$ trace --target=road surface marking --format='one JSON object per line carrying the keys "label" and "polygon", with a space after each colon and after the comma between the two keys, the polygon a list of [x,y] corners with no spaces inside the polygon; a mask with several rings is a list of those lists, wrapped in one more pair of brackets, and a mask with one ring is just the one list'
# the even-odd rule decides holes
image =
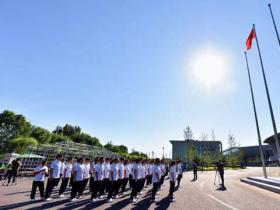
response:
{"label": "road surface marking", "polygon": [[204,183],[203,181],[200,185],[200,187],[203,187]]}
{"label": "road surface marking", "polygon": [[224,202],[218,199],[212,195],[210,194],[208,194],[209,197],[223,205],[233,210],[239,210],[237,208],[233,207],[228,204],[227,204]]}

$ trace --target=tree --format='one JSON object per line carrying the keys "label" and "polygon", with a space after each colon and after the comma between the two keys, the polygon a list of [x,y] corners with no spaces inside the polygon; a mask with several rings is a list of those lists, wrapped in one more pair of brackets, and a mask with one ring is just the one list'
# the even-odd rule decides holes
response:
{"label": "tree", "polygon": [[33,145],[37,145],[38,143],[35,138],[29,137],[19,137],[17,138],[16,138],[10,141],[9,143],[11,147],[12,148],[18,153],[23,154],[21,153],[25,153],[24,152],[28,146]]}
{"label": "tree", "polygon": [[2,151],[7,151],[7,147],[9,146],[9,141],[20,136],[27,136],[30,134],[32,127],[31,129],[31,124],[27,121],[23,115],[16,114],[13,112],[6,110],[1,113],[0,114],[0,147]]}
{"label": "tree", "polygon": [[196,153],[195,147],[191,144],[189,144],[187,148],[186,155],[187,160],[190,165],[191,161],[192,163],[195,157]]}
{"label": "tree", "polygon": [[206,133],[202,133],[200,139],[202,141],[208,141],[208,135]]}
{"label": "tree", "polygon": [[214,130],[212,130],[211,133],[211,139],[212,141],[216,141],[216,138]]}
{"label": "tree", "polygon": [[61,142],[68,141],[72,141],[72,139],[68,137],[61,134],[53,133],[51,136],[51,138],[50,143]]}
{"label": "tree", "polygon": [[191,129],[190,126],[188,126],[184,129],[183,133],[184,131],[184,139],[187,140],[191,140],[193,138],[193,134]]}
{"label": "tree", "polygon": [[88,134],[84,133],[76,133],[72,135],[71,134],[71,138],[74,142],[81,143],[93,146],[101,146],[101,143],[100,143],[98,138],[94,137],[92,137]]}
{"label": "tree", "polygon": [[111,141],[108,141],[110,142],[106,142],[108,143],[104,145],[104,148],[110,151],[113,151],[113,145]]}
{"label": "tree", "polygon": [[81,128],[78,126],[73,126],[69,124],[64,125],[63,127],[61,126],[57,126],[55,130],[54,129],[53,133],[62,134],[66,136],[70,137],[74,135],[82,133],[81,132]]}
{"label": "tree", "polygon": [[229,148],[236,147],[237,144],[234,136],[231,132],[228,137],[228,144]]}
{"label": "tree", "polygon": [[52,135],[49,131],[40,127],[37,127],[33,126],[32,131],[30,136],[36,139],[40,144],[49,143],[51,141]]}

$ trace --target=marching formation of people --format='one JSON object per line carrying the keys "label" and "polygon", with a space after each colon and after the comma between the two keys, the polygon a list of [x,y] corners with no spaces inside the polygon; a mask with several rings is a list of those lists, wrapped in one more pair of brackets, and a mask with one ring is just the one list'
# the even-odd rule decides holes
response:
{"label": "marching formation of people", "polygon": [[[158,192],[164,184],[165,178],[169,172],[169,183],[170,181],[169,196],[170,202],[175,202],[174,194],[176,182],[179,189],[183,172],[181,161],[171,161],[168,167],[164,161],[157,158],[153,160],[137,159],[132,160],[121,158],[110,158],[96,157],[93,161],[88,158],[79,158],[75,161],[71,158],[66,159],[65,161],[61,155],[57,155],[55,161],[54,159],[48,169],[46,162],[42,161],[40,165],[35,168],[34,172],[34,176],[30,198],[34,201],[37,187],[39,188],[41,199],[52,200],[52,195],[53,189],[58,187],[61,179],[61,183],[58,192],[60,198],[64,198],[64,193],[67,187],[71,187],[70,201],[76,201],[83,197],[85,191],[88,185],[91,196],[91,202],[96,202],[101,199],[107,199],[107,202],[111,203],[115,199],[117,199],[130,189],[130,201],[135,204],[140,195],[142,195],[145,189],[151,186],[152,190],[151,197],[151,201],[155,203]],[[47,186],[44,192],[44,181],[47,174],[48,174]]]}

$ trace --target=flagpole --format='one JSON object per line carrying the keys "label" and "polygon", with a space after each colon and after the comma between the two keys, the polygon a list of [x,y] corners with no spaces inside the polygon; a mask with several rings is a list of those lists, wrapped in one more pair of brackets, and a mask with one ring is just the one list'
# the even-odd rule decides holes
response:
{"label": "flagpole", "polygon": [[271,4],[268,4],[268,5],[270,12],[273,23],[277,38],[279,46],[280,46],[280,40],[279,35],[275,21],[271,7]]}
{"label": "flagpole", "polygon": [[265,164],[263,152],[263,150],[261,138],[259,127],[258,119],[256,109],[254,96],[254,92],[253,91],[251,79],[249,67],[247,56],[246,50],[245,53],[244,51],[246,61],[248,76],[250,87],[252,102],[254,111],[254,115],[256,124],[258,139],[260,153],[262,164],[264,178],[267,178],[267,174]]}
{"label": "flagpole", "polygon": [[259,46],[257,35],[255,28],[255,24],[253,24],[253,28],[255,33],[255,35],[258,51],[260,62],[262,70],[262,73],[264,81],[266,92],[268,102],[270,111],[271,118],[274,132],[274,137],[276,145],[276,146],[278,157],[279,165],[280,163],[280,151],[278,135],[277,129],[274,116],[272,105],[268,88],[266,77],[263,64],[262,58]]}

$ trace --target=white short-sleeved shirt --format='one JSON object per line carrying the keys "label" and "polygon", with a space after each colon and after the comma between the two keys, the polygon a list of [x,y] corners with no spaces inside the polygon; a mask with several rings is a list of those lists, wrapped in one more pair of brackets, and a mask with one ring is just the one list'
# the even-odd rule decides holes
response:
{"label": "white short-sleeved shirt", "polygon": [[61,162],[61,169],[60,174],[62,174],[63,176],[64,172],[66,165],[64,162]]}
{"label": "white short-sleeved shirt", "polygon": [[146,166],[143,164],[141,164],[140,169],[141,178],[145,178],[146,176]]}
{"label": "white short-sleeved shirt", "polygon": [[110,164],[108,163],[103,163],[104,177],[105,179],[109,179],[110,177]]}
{"label": "white short-sleeved shirt", "polygon": [[84,164],[75,164],[74,168],[74,172],[76,172],[75,181],[83,181],[84,179]]}
{"label": "white short-sleeved shirt", "polygon": [[124,177],[124,170],[125,168],[123,163],[120,163],[119,162],[118,167],[120,171],[120,175],[119,179],[123,179]]}
{"label": "white short-sleeved shirt", "polygon": [[178,170],[178,172],[177,170],[178,174],[182,174],[182,166],[180,162],[177,166]]}
{"label": "white short-sleeved shirt", "polygon": [[139,165],[135,163],[134,162],[131,166],[132,179],[136,180],[139,179]]}
{"label": "white short-sleeved shirt", "polygon": [[163,164],[160,165],[161,171],[162,171],[161,176],[163,176],[165,172],[165,165]]}
{"label": "white short-sleeved shirt", "polygon": [[[99,180],[99,181],[103,180],[104,177],[102,176],[104,175],[103,172],[103,168],[104,166],[98,163],[99,164],[95,164],[94,169],[95,169],[94,180],[95,181]],[[96,175],[97,172],[97,177]]]}
{"label": "white short-sleeved shirt", "polygon": [[38,166],[34,169],[34,173],[35,172],[43,171],[35,175],[33,181],[42,181],[43,183],[45,176],[45,174],[48,173],[48,167],[46,166],[40,166],[42,165]]}
{"label": "white short-sleeved shirt", "polygon": [[112,175],[111,180],[116,181],[117,181],[119,177],[118,174],[118,168],[117,164],[114,164],[114,162],[111,166],[110,171],[112,172],[113,176]]}
{"label": "white short-sleeved shirt", "polygon": [[175,182],[177,177],[176,166],[173,166],[171,167],[170,168],[169,181],[174,182]]}
{"label": "white short-sleeved shirt", "polygon": [[65,167],[65,171],[64,169],[65,173],[64,171],[63,176],[65,178],[70,178],[72,173],[73,168],[73,164],[69,163],[67,163]]}
{"label": "white short-sleeved shirt", "polygon": [[60,174],[62,166],[62,163],[60,161],[56,160],[52,161],[50,169],[51,167],[52,171],[52,178],[60,178]]}
{"label": "white short-sleeved shirt", "polygon": [[161,170],[160,166],[156,165],[153,166],[152,175],[152,181],[153,183],[157,183],[161,180],[159,180],[156,174],[158,174],[159,178],[160,178],[162,173]]}
{"label": "white short-sleeved shirt", "polygon": [[84,163],[84,179],[88,179],[90,176],[90,163],[86,163],[85,165]]}
{"label": "white short-sleeved shirt", "polygon": [[131,173],[131,166],[128,164],[124,166],[125,170],[125,177],[128,178]]}
{"label": "white short-sleeved shirt", "polygon": [[152,174],[153,165],[151,164],[149,164],[148,167],[149,171],[148,169],[149,173],[149,175],[153,175]]}

